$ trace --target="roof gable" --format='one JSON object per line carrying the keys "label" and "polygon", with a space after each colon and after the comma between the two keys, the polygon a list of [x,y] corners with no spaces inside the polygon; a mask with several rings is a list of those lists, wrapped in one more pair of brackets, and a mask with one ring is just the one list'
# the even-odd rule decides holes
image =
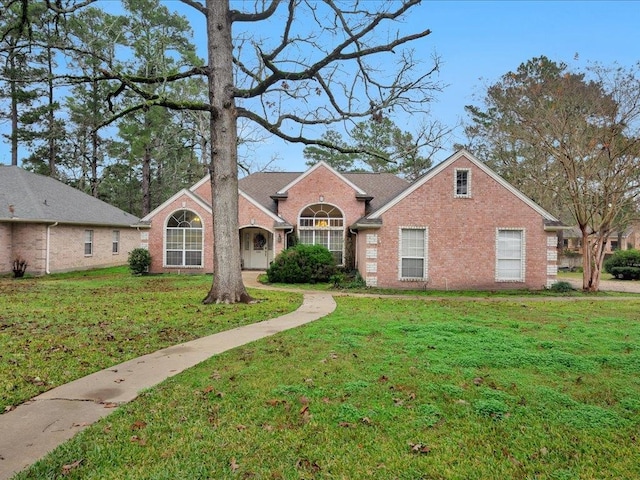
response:
{"label": "roof gable", "polygon": [[546,220],[558,223],[558,219],[526,196],[483,163],[478,160],[465,149],[461,149],[433,168],[409,186],[409,187],[380,208],[366,217],[370,219],[377,219],[388,210],[399,203],[430,180],[462,157],[466,158],[470,162],[527,205],[539,214]]}
{"label": "roof gable", "polygon": [[279,190],[277,191],[276,195],[281,195],[286,194],[288,190],[320,168],[325,168],[354,190],[360,195],[366,195],[366,192],[359,187],[348,179],[342,174],[323,161],[320,161]]}
{"label": "roof gable", "polygon": [[149,221],[160,212],[168,207],[177,200],[181,197],[185,196],[189,198],[195,202],[205,210],[206,212],[211,214],[212,212],[211,206],[199,196],[194,193],[189,189],[182,189],[175,194],[160,205],[144,217],[143,217],[142,221]]}
{"label": "roof gable", "polygon": [[0,166],[0,221],[37,222],[57,222],[69,224],[112,226],[130,226],[139,224],[139,218],[92,196],[52,178],[27,171],[17,166]]}

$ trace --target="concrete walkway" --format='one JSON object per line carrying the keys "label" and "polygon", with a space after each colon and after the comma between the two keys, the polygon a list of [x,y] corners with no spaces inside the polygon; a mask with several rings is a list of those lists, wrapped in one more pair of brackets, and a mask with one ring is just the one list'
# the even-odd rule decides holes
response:
{"label": "concrete walkway", "polygon": [[[30,465],[89,425],[113,412],[115,407],[134,400],[140,391],[153,386],[219,353],[318,319],[332,312],[336,305],[330,293],[305,293],[302,306],[297,310],[284,316],[230,330],[171,347],[131,360],[50,390],[19,406],[15,410],[0,415],[0,479],[4,480]],[[256,276],[254,272],[247,275],[245,285],[251,287],[258,284],[254,280]]]}

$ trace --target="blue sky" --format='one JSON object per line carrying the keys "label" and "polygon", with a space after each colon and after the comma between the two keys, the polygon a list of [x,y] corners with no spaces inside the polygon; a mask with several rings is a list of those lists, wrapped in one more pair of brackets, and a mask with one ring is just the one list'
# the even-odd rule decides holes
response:
{"label": "blue sky", "polygon": [[[516,69],[519,64],[537,56],[544,55],[555,61],[563,61],[574,67],[581,67],[590,62],[600,62],[605,65],[631,66],[640,60],[640,1],[436,1],[425,0],[414,10],[410,22],[415,23],[415,30],[429,28],[433,33],[421,44],[427,46],[423,54],[428,57],[435,53],[441,57],[441,69],[438,79],[449,86],[438,95],[432,107],[432,118],[451,126],[465,120],[464,106],[475,102],[474,95],[479,98],[488,85],[505,73]],[[274,154],[279,158],[275,166],[280,170],[304,170],[303,146],[287,145],[275,140],[260,151],[269,155]],[[442,160],[453,152],[453,143],[464,141],[462,129],[458,128],[436,161]],[[0,143],[0,163],[10,164],[10,155],[7,143]],[[167,0],[167,5],[179,5],[175,0]]]}

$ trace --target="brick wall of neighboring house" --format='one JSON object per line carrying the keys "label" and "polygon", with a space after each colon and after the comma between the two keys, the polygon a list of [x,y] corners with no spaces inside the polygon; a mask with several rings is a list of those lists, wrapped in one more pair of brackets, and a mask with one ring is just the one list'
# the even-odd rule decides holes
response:
{"label": "brick wall of neighboring house", "polygon": [[[136,229],[123,227],[108,227],[59,225],[53,226],[32,223],[17,224],[0,226],[0,244],[3,252],[0,256],[0,273],[11,273],[13,260],[17,258],[24,258],[28,262],[27,273],[37,275],[122,265],[127,264],[128,254],[132,249],[138,247],[140,242],[140,234]],[[85,230],[93,230],[93,254],[84,255]],[[113,253],[113,230],[120,232],[118,253]],[[12,248],[3,242],[6,238]]]}
{"label": "brick wall of neighboring house", "polygon": [[[383,225],[378,231],[361,232],[359,236],[359,268],[363,277],[369,278],[369,283],[397,288],[469,289],[545,288],[555,277],[555,234],[544,232],[542,216],[465,158],[461,157],[382,215]],[[496,282],[496,229],[521,229],[525,230],[525,282]],[[404,281],[399,279],[399,230],[403,227],[427,227],[427,275],[427,282]],[[471,198],[454,198],[455,168],[471,169]],[[547,237],[551,238],[552,247],[548,247]],[[367,233],[375,236],[367,241]]]}
{"label": "brick wall of neighboring house", "polygon": [[[212,216],[202,206],[187,195],[182,195],[156,213],[153,218],[150,229],[141,233],[137,242],[148,248],[151,254],[150,272],[155,273],[211,273],[213,269],[213,244],[212,239],[213,235]],[[172,214],[180,210],[190,210],[197,214],[202,220],[204,249],[203,254],[203,267],[164,267],[164,248],[165,228],[167,221]]]}
{"label": "brick wall of neighboring house", "polygon": [[[136,228],[118,227],[78,226],[58,225],[49,229],[49,269],[50,273],[124,265],[128,264],[128,253],[133,249],[139,247],[140,241],[140,233]],[[88,229],[93,232],[92,253],[85,256],[85,233]],[[113,231],[119,231],[118,253],[113,252]]]}
{"label": "brick wall of neighboring house", "polygon": [[12,272],[12,263],[14,259],[12,243],[12,224],[8,223],[0,223],[0,276]]}
{"label": "brick wall of neighboring house", "polygon": [[46,226],[41,224],[23,223],[17,223],[13,225],[12,241],[13,247],[11,265],[14,259],[19,258],[26,260],[28,264],[26,272],[35,275],[41,275],[45,273],[46,265]]}

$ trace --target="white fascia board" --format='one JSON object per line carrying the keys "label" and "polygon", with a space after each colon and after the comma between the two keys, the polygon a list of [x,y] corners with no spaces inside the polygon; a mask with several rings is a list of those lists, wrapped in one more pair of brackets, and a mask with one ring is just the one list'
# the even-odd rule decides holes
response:
{"label": "white fascia board", "polygon": [[294,180],[277,192],[277,194],[285,194],[290,188],[320,167],[325,167],[335,175],[341,180],[357,192],[362,195],[366,195],[366,192],[361,189],[356,185],[350,181],[337,171],[329,165],[323,161],[320,161],[299,176]]}
{"label": "white fascia board", "polygon": [[465,149],[461,149],[436,166],[413,184],[389,202],[370,214],[367,218],[378,218],[384,213],[422,186],[449,166],[463,156],[485,173],[546,219],[552,221],[558,221],[558,219],[529,198],[501,177],[482,162],[477,159]]}
{"label": "white fascia board", "polygon": [[204,202],[202,198],[196,195],[191,191],[186,189],[182,189],[167,200],[157,207],[151,212],[141,219],[143,221],[148,221],[152,218],[160,211],[168,207],[172,203],[181,197],[184,196],[188,197],[199,205],[209,213],[213,213],[212,212],[211,206]]}
{"label": "white fascia board", "polygon": [[200,180],[189,188],[190,191],[194,192],[201,186],[205,183],[209,183],[210,181],[210,174],[208,174],[205,176]]}
{"label": "white fascia board", "polygon": [[246,199],[249,202],[261,211],[273,219],[278,222],[284,222],[285,220],[280,217],[269,210],[250,196],[243,191],[239,189],[239,195]]}

